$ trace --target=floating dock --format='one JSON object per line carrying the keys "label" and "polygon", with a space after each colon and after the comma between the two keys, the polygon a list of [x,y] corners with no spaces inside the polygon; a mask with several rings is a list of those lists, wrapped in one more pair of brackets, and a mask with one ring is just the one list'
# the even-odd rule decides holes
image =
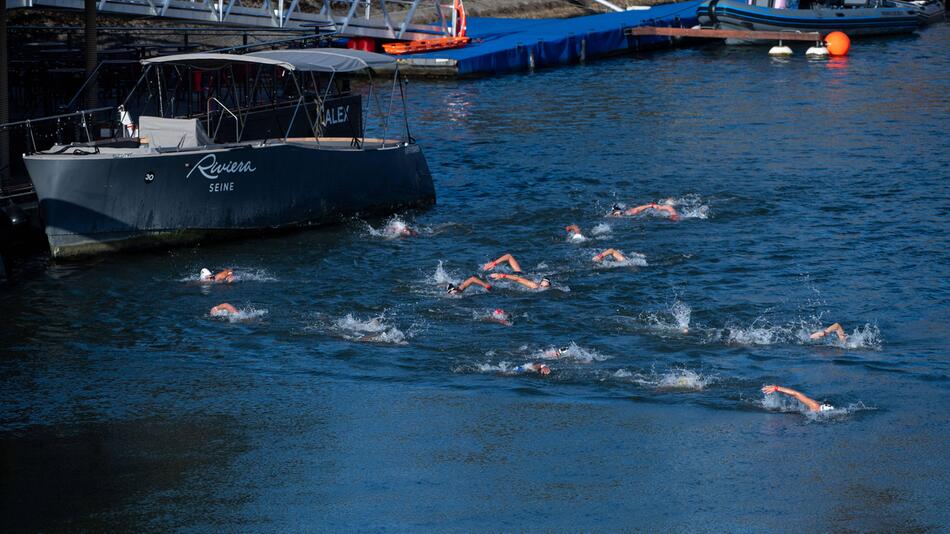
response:
{"label": "floating dock", "polygon": [[467,22],[467,35],[473,39],[472,43],[462,48],[421,53],[398,57],[402,71],[415,75],[442,76],[470,76],[512,72],[582,62],[590,59],[668,45],[673,38],[659,35],[645,36],[627,35],[626,30],[640,26],[688,28],[698,24],[697,9],[701,1],[696,0],[620,12],[565,19],[525,19],[469,18]]}

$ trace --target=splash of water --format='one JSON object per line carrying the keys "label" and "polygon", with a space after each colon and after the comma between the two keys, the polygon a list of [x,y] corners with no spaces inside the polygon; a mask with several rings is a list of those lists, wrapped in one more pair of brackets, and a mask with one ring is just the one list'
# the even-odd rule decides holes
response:
{"label": "splash of water", "polygon": [[651,388],[662,390],[702,391],[718,379],[713,375],[705,375],[689,369],[680,367],[674,367],[661,374],[652,369],[649,373],[636,373],[621,369],[612,374],[614,378],[631,381],[640,385]]}
{"label": "splash of water", "polygon": [[824,421],[839,420],[861,411],[876,410],[875,407],[869,406],[860,401],[841,407],[831,406],[830,408],[815,412],[797,400],[783,395],[774,394],[765,395],[760,402],[761,407],[769,411],[776,411],[784,413],[798,413],[804,415],[808,420],[816,422]]}
{"label": "splash of water", "polygon": [[612,229],[610,225],[606,223],[599,223],[593,227],[591,231],[591,235],[595,237],[605,237],[611,233]]}
{"label": "splash of water", "polygon": [[572,233],[574,232],[568,234],[567,240],[568,242],[577,243],[582,243],[588,241],[588,238],[583,235],[579,233]]}
{"label": "splash of water", "polygon": [[381,315],[367,319],[359,319],[350,313],[334,322],[333,327],[340,335],[349,340],[389,344],[407,344],[407,337],[401,330],[385,322],[385,317]]}
{"label": "splash of water", "polygon": [[432,283],[443,285],[451,283],[452,284],[459,284],[462,280],[446,271],[441,260],[439,260],[437,267],[431,278]]}
{"label": "splash of water", "polygon": [[258,309],[251,307],[246,308],[241,308],[235,313],[229,312],[226,310],[218,310],[209,314],[213,317],[226,318],[230,323],[247,322],[258,319],[268,314],[268,309]]}
{"label": "splash of water", "polygon": [[690,193],[678,198],[668,198],[660,201],[659,204],[672,206],[677,208],[681,218],[686,219],[692,218],[697,219],[708,219],[710,209],[708,205],[703,204],[700,195],[694,193]]}
{"label": "splash of water", "polygon": [[366,223],[367,231],[371,236],[387,239],[395,239],[412,236],[417,232],[396,214],[386,221],[385,225],[377,229]]}
{"label": "splash of water", "polygon": [[534,357],[542,359],[552,360],[556,359],[563,360],[574,360],[583,363],[591,363],[595,361],[604,361],[610,358],[591,349],[586,349],[578,345],[573,341],[565,347],[551,347],[542,350],[535,354]]}
{"label": "splash of water", "polygon": [[670,306],[668,311],[670,315],[659,315],[655,313],[650,313],[645,315],[641,315],[641,320],[647,324],[649,328],[656,330],[670,332],[689,333],[691,320],[691,309],[688,305],[676,299]]}
{"label": "splash of water", "polygon": [[605,257],[604,259],[596,264],[595,268],[602,269],[608,269],[632,266],[647,266],[648,264],[645,255],[636,252],[628,254],[620,251],[627,259],[620,261],[616,261],[610,256]]}

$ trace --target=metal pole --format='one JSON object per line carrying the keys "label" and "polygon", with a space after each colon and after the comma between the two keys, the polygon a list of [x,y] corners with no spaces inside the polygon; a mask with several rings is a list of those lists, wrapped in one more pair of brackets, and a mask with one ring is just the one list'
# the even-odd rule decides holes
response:
{"label": "metal pole", "polygon": [[[7,15],[6,0],[0,2],[0,125],[9,122],[8,62],[7,29]],[[0,193],[9,180],[9,133],[4,129],[0,134]]]}
{"label": "metal pole", "polygon": [[[97,55],[98,40],[97,35],[96,6],[96,0],[85,0],[85,48],[86,74],[87,78],[93,75],[98,64]],[[86,95],[86,108],[90,109],[98,107],[97,102],[97,84],[94,79],[87,88]]]}

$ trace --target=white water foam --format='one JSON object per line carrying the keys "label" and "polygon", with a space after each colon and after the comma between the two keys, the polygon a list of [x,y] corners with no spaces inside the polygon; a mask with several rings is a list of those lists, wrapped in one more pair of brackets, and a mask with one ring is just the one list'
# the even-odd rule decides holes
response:
{"label": "white water foam", "polygon": [[450,283],[458,285],[461,281],[461,279],[445,270],[443,263],[440,259],[439,261],[437,267],[430,279],[432,283],[443,285],[443,286]]}
{"label": "white water foam", "polygon": [[666,313],[648,313],[640,315],[640,321],[646,324],[648,328],[654,330],[662,332],[673,332],[685,334],[689,333],[691,321],[691,309],[688,305],[676,299],[670,306]]}
{"label": "white water foam", "polygon": [[654,369],[647,373],[635,373],[620,369],[613,374],[613,378],[626,379],[646,387],[663,390],[676,390],[701,391],[717,380],[715,375],[704,375],[700,373],[686,368],[674,367],[663,373],[657,373]]}
{"label": "white water foam", "polygon": [[776,411],[786,413],[799,413],[803,415],[811,421],[824,421],[839,420],[847,417],[854,413],[861,411],[876,410],[875,407],[865,405],[863,402],[850,403],[846,406],[832,406],[832,408],[816,412],[811,410],[806,406],[797,400],[781,394],[773,393],[774,394],[764,395],[760,403],[761,407],[769,411]]}
{"label": "white water foam", "polygon": [[604,238],[611,234],[612,230],[611,226],[606,223],[599,223],[593,227],[590,234],[596,238]]}
{"label": "white water foam", "polygon": [[586,349],[577,345],[573,340],[568,346],[559,348],[553,346],[538,352],[532,357],[537,358],[551,360],[574,360],[583,363],[590,363],[594,361],[604,361],[610,358],[591,349]]}
{"label": "white water foam", "polygon": [[382,315],[365,319],[356,318],[350,313],[334,322],[333,329],[346,339],[354,341],[402,345],[407,344],[407,336],[399,329],[385,322],[385,317]]}
{"label": "white water foam", "polygon": [[280,280],[265,269],[248,269],[239,267],[233,269],[234,275],[234,281],[239,282],[253,281],[256,282],[274,282]]}
{"label": "white water foam", "polygon": [[239,308],[236,313],[229,312],[226,310],[220,310],[210,313],[211,317],[225,318],[232,323],[253,321],[262,317],[268,314],[268,309],[258,309],[251,307],[247,307],[245,308]]}
{"label": "white water foam", "polygon": [[710,210],[708,205],[702,204],[702,198],[697,194],[691,193],[678,198],[669,198],[661,200],[659,204],[672,206],[676,208],[682,219],[696,218],[694,219],[708,219]]}
{"label": "white water foam", "polygon": [[648,264],[645,255],[636,252],[628,254],[622,251],[618,251],[627,258],[622,261],[616,261],[610,256],[605,256],[601,262],[595,262],[595,269],[609,269],[633,266],[647,266]]}
{"label": "white water foam", "polygon": [[582,243],[588,241],[588,238],[581,234],[572,232],[567,236],[566,241],[573,243]]}
{"label": "white water foam", "polygon": [[801,344],[809,345],[818,343],[848,349],[865,349],[880,350],[883,344],[881,335],[877,326],[869,324],[856,328],[842,343],[833,332],[818,340],[810,340],[810,334],[823,328],[820,324],[810,321],[801,321],[784,325],[776,325],[760,324],[765,322],[760,316],[748,327],[729,326],[719,332],[712,333],[706,341],[712,342],[724,339],[728,344],[748,345]]}
{"label": "white water foam", "polygon": [[488,322],[500,324],[507,326],[512,326],[513,322],[512,321],[513,317],[509,314],[504,312],[497,314],[495,308],[491,310],[473,310],[472,314],[474,321],[484,322]]}
{"label": "white water foam", "polygon": [[365,223],[369,234],[375,237],[380,237],[386,239],[397,239],[406,237],[410,237],[414,233],[419,233],[419,230],[412,228],[402,219],[397,215],[393,215],[383,226],[378,229],[372,227],[369,223]]}

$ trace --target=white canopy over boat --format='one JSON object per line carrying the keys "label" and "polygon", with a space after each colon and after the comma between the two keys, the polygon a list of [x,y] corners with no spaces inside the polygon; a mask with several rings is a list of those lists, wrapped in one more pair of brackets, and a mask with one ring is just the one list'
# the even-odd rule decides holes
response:
{"label": "white canopy over boat", "polygon": [[320,48],[315,49],[275,50],[256,52],[242,55],[214,53],[195,53],[171,55],[141,60],[145,66],[162,64],[177,65],[200,69],[218,69],[230,64],[240,63],[276,66],[291,71],[336,73],[343,72],[353,72],[392,66],[396,63],[395,59],[387,55],[357,50]]}

